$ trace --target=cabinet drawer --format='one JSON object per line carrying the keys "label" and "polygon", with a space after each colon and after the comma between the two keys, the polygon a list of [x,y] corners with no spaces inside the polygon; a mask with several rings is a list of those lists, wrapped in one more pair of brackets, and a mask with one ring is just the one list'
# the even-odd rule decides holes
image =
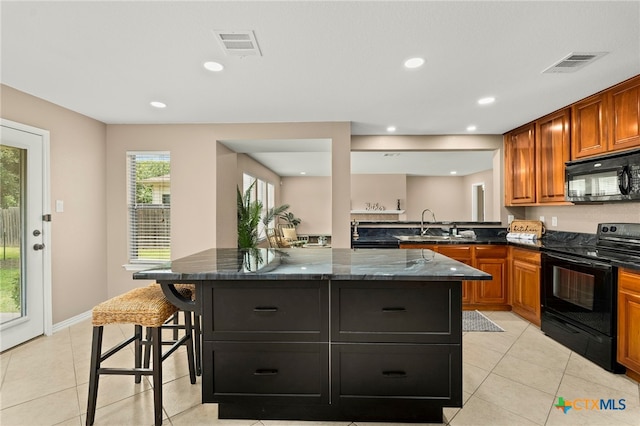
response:
{"label": "cabinet drawer", "polygon": [[634,272],[630,270],[620,269],[619,272],[619,279],[618,283],[620,291],[624,291],[640,294],[640,272]]}
{"label": "cabinet drawer", "polygon": [[332,282],[332,340],[360,342],[400,342],[415,343],[458,342],[460,338],[461,317],[452,315],[452,301],[459,300],[462,286],[458,283],[406,283],[394,282],[386,286],[364,283],[360,284]]}
{"label": "cabinet drawer", "polygon": [[536,251],[511,247],[511,253],[512,259],[537,264],[539,265],[541,262],[541,253],[538,251]]}
{"label": "cabinet drawer", "polygon": [[333,360],[332,369],[339,397],[379,397],[432,398],[455,399],[460,396],[451,393],[461,392],[461,386],[457,387],[455,383],[461,383],[461,345],[336,345],[333,349]]}
{"label": "cabinet drawer", "polygon": [[472,257],[472,246],[465,246],[443,245],[439,245],[437,251],[445,256],[450,257],[454,259],[464,259]]}
{"label": "cabinet drawer", "polygon": [[476,258],[506,259],[508,252],[508,246],[504,245],[500,245],[488,246],[477,245],[475,248],[475,254]]}
{"label": "cabinet drawer", "polygon": [[203,326],[204,340],[256,340],[319,341],[326,338],[328,329],[326,289],[322,289],[319,285],[289,284],[285,287],[274,283],[244,284],[237,283],[232,285],[215,285],[203,289],[203,302],[212,312],[211,318]]}
{"label": "cabinet drawer", "polygon": [[309,403],[315,400],[328,400],[328,345],[316,343],[246,343],[204,342],[203,349],[205,354],[204,361],[209,362],[213,370],[212,377],[205,377],[203,384],[203,393],[212,388],[212,396],[215,401],[223,401],[227,398],[242,396],[258,398],[279,398],[294,397],[304,403]]}

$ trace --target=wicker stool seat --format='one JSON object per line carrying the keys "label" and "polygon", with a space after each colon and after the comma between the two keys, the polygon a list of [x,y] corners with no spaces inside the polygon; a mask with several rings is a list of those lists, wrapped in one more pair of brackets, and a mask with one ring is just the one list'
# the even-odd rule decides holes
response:
{"label": "wicker stool seat", "polygon": [[[136,383],[140,383],[142,375],[150,375],[153,379],[155,425],[162,425],[162,362],[182,345],[186,346],[191,383],[195,383],[195,373],[191,315],[185,315],[184,337],[170,342],[163,342],[161,330],[166,320],[178,312],[178,308],[171,304],[164,296],[161,287],[153,284],[146,287],[137,288],[99,304],[92,311],[93,334],[86,424],[91,426],[95,419],[98,385],[100,375],[134,375]],[[133,324],[135,334],[107,351],[102,352],[103,327],[109,324]],[[134,342],[134,368],[103,368],[100,363]],[[142,346],[150,348],[152,368],[142,367]],[[185,287],[178,289],[184,297],[191,297],[191,289]],[[147,327],[148,339],[143,338],[143,327]],[[171,344],[169,349],[163,353],[163,344]]]}

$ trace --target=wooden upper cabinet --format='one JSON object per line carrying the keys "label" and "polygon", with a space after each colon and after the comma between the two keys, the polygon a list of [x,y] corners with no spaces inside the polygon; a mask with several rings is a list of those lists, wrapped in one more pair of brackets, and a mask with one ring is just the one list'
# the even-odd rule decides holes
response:
{"label": "wooden upper cabinet", "polygon": [[604,93],[599,93],[574,104],[572,107],[572,127],[571,150],[571,158],[575,159],[602,154],[608,151],[608,142],[607,137],[608,133],[607,100],[608,96]]}
{"label": "wooden upper cabinet", "polygon": [[610,93],[611,101],[611,126],[609,146],[610,150],[620,150],[632,148],[640,146],[640,75],[613,88]]}
{"label": "wooden upper cabinet", "polygon": [[531,204],[536,202],[535,189],[535,126],[532,122],[531,124],[521,127],[510,132],[505,135],[505,205]]}
{"label": "wooden upper cabinet", "polygon": [[535,149],[537,170],[536,171],[536,183],[537,199],[538,203],[553,202],[565,202],[565,162],[570,161],[570,110],[568,108],[549,115],[536,121],[536,145]]}

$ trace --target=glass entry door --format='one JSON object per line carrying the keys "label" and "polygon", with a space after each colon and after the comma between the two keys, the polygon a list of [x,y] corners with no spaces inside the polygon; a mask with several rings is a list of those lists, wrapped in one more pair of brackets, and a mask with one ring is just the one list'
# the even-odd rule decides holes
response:
{"label": "glass entry door", "polygon": [[45,329],[45,313],[50,311],[45,305],[45,274],[47,231],[44,221],[44,151],[49,138],[45,132],[34,129],[35,133],[27,130],[32,128],[3,120],[0,131],[0,352],[44,333]]}

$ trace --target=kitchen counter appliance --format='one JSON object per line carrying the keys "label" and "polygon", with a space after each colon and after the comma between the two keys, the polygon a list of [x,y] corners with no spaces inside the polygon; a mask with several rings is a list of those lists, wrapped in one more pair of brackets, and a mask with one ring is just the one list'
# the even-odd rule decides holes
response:
{"label": "kitchen counter appliance", "polygon": [[640,200],[640,149],[619,153],[573,161],[566,163],[565,193],[567,201],[578,203],[621,201],[635,201]]}
{"label": "kitchen counter appliance", "polygon": [[616,260],[626,262],[636,260],[640,265],[640,224],[629,223],[619,224],[608,223],[598,225],[597,238],[594,246],[582,245],[578,247],[558,247],[544,252],[542,258],[542,276],[541,291],[542,307],[541,330],[550,337],[608,370],[614,372],[623,372],[624,368],[616,362],[617,302],[617,273]]}

